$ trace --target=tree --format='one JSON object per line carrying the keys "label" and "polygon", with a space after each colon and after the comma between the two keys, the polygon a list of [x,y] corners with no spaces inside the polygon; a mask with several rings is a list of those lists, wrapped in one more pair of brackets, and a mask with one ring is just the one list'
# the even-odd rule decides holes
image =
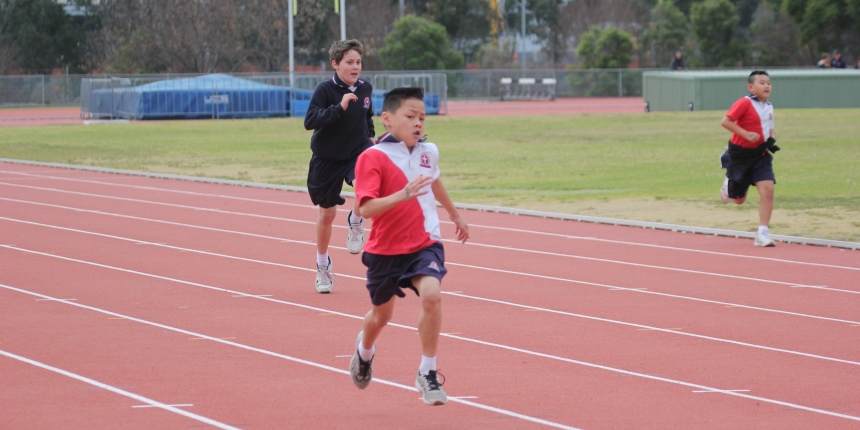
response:
{"label": "tree", "polygon": [[691,21],[700,51],[701,51],[705,66],[711,67],[718,66],[734,66],[745,59],[747,52],[747,44],[741,39],[735,37],[736,27],[740,19],[736,7],[728,0],[705,0],[704,2],[692,4],[690,13]]}
{"label": "tree", "polygon": [[802,48],[799,43],[799,31],[797,27],[781,8],[762,3],[756,12],[751,26],[753,55],[758,65],[779,66],[810,64],[814,62]]}
{"label": "tree", "polygon": [[802,43],[813,43],[818,50],[827,51],[834,49],[840,49],[856,54],[860,43],[860,0],[784,0],[782,5],[785,11],[797,25],[800,31],[800,39]]}
{"label": "tree", "polygon": [[613,26],[601,31],[597,26],[591,28],[589,32],[582,35],[576,53],[581,60],[582,68],[627,68],[631,60],[634,49],[634,43],[630,34]]}
{"label": "tree", "polygon": [[445,28],[441,25],[413,15],[407,15],[395,22],[394,29],[385,39],[385,47],[379,50],[379,54],[385,67],[390,70],[439,70],[463,68],[464,59],[463,54],[452,49]]}
{"label": "tree", "polygon": [[669,64],[674,53],[685,45],[689,28],[689,24],[683,12],[669,0],[660,0],[651,12],[651,21],[648,28],[644,31],[643,43],[651,49],[655,68]]}
{"label": "tree", "polygon": [[17,52],[16,65],[22,69],[43,72],[68,66],[73,71],[80,71],[78,46],[83,35],[71,16],[66,14],[62,6],[51,0],[0,0],[0,45],[8,57],[10,52]]}
{"label": "tree", "polygon": [[480,49],[482,45],[498,35],[501,27],[501,17],[496,0],[411,0],[409,3],[417,15],[442,25],[446,30],[451,39],[454,48],[470,56],[476,54]]}

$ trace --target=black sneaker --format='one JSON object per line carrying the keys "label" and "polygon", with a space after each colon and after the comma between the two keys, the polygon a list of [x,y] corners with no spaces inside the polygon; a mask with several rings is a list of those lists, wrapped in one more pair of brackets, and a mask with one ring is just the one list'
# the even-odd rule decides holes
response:
{"label": "black sneaker", "polygon": [[[430,405],[444,405],[447,401],[447,395],[441,386],[444,384],[444,376],[435,371],[431,371],[426,375],[422,375],[419,370],[416,379],[415,386],[422,394],[422,399],[425,404]],[[443,381],[441,384],[438,380],[438,376],[442,376]]]}
{"label": "black sneaker", "polygon": [[355,352],[350,363],[350,375],[355,385],[360,389],[365,389],[371,382],[373,372],[372,365],[373,357],[370,361],[365,361],[359,356],[358,347],[362,341],[363,331],[358,334]]}

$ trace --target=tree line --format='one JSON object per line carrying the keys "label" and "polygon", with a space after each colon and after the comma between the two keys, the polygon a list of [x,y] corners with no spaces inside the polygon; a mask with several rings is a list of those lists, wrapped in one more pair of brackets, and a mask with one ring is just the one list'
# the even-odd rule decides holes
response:
{"label": "tree line", "polygon": [[[689,66],[709,67],[753,64],[771,66],[812,64],[820,53],[838,49],[853,57],[860,41],[860,0],[525,0],[526,39],[540,47],[540,56],[529,60],[543,67],[559,67],[574,64],[593,68],[626,67],[632,63],[644,67],[667,67],[676,51],[684,51]],[[194,73],[286,70],[288,55],[288,9],[290,0],[102,0],[95,5],[91,0],[71,0],[81,8],[70,14],[55,0],[0,0],[0,73],[46,73],[59,68],[74,73]],[[366,48],[365,69],[457,69],[469,64],[485,68],[518,68],[521,25],[522,0],[404,0],[407,17],[400,18],[399,0],[346,0],[346,36],[361,40]],[[339,20],[331,0],[299,0],[295,18],[296,63],[301,67],[326,66],[330,43],[340,37]]]}

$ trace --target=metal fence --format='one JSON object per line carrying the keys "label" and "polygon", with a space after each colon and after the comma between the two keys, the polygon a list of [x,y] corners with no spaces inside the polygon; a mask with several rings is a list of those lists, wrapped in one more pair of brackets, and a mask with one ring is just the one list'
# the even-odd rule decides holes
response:
{"label": "metal fence", "polygon": [[57,105],[62,106],[75,105],[79,104],[81,84],[82,80],[89,76],[79,75],[30,75],[26,76],[0,76],[0,106],[8,107],[15,106],[40,106]]}

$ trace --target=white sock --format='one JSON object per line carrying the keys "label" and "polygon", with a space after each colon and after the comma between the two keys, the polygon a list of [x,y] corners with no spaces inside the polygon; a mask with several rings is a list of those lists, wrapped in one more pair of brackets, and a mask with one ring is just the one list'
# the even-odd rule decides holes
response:
{"label": "white sock", "polygon": [[317,265],[323,267],[327,267],[328,265],[328,261],[329,257],[327,251],[325,254],[321,254],[317,253]]}
{"label": "white sock", "polygon": [[419,369],[419,373],[425,375],[429,374],[430,371],[436,371],[436,357],[427,357],[422,355],[421,363]]}
{"label": "white sock", "polygon": [[363,347],[363,342],[360,342],[358,348],[358,353],[362,360],[366,361],[370,361],[374,357],[375,353],[375,344],[368,350]]}
{"label": "white sock", "polygon": [[353,211],[351,211],[350,214],[349,219],[349,223],[353,224],[357,224],[361,222],[362,221],[362,217],[358,216],[355,215]]}
{"label": "white sock", "polygon": [[767,234],[769,233],[769,229],[768,226],[760,225],[758,228],[758,234]]}

